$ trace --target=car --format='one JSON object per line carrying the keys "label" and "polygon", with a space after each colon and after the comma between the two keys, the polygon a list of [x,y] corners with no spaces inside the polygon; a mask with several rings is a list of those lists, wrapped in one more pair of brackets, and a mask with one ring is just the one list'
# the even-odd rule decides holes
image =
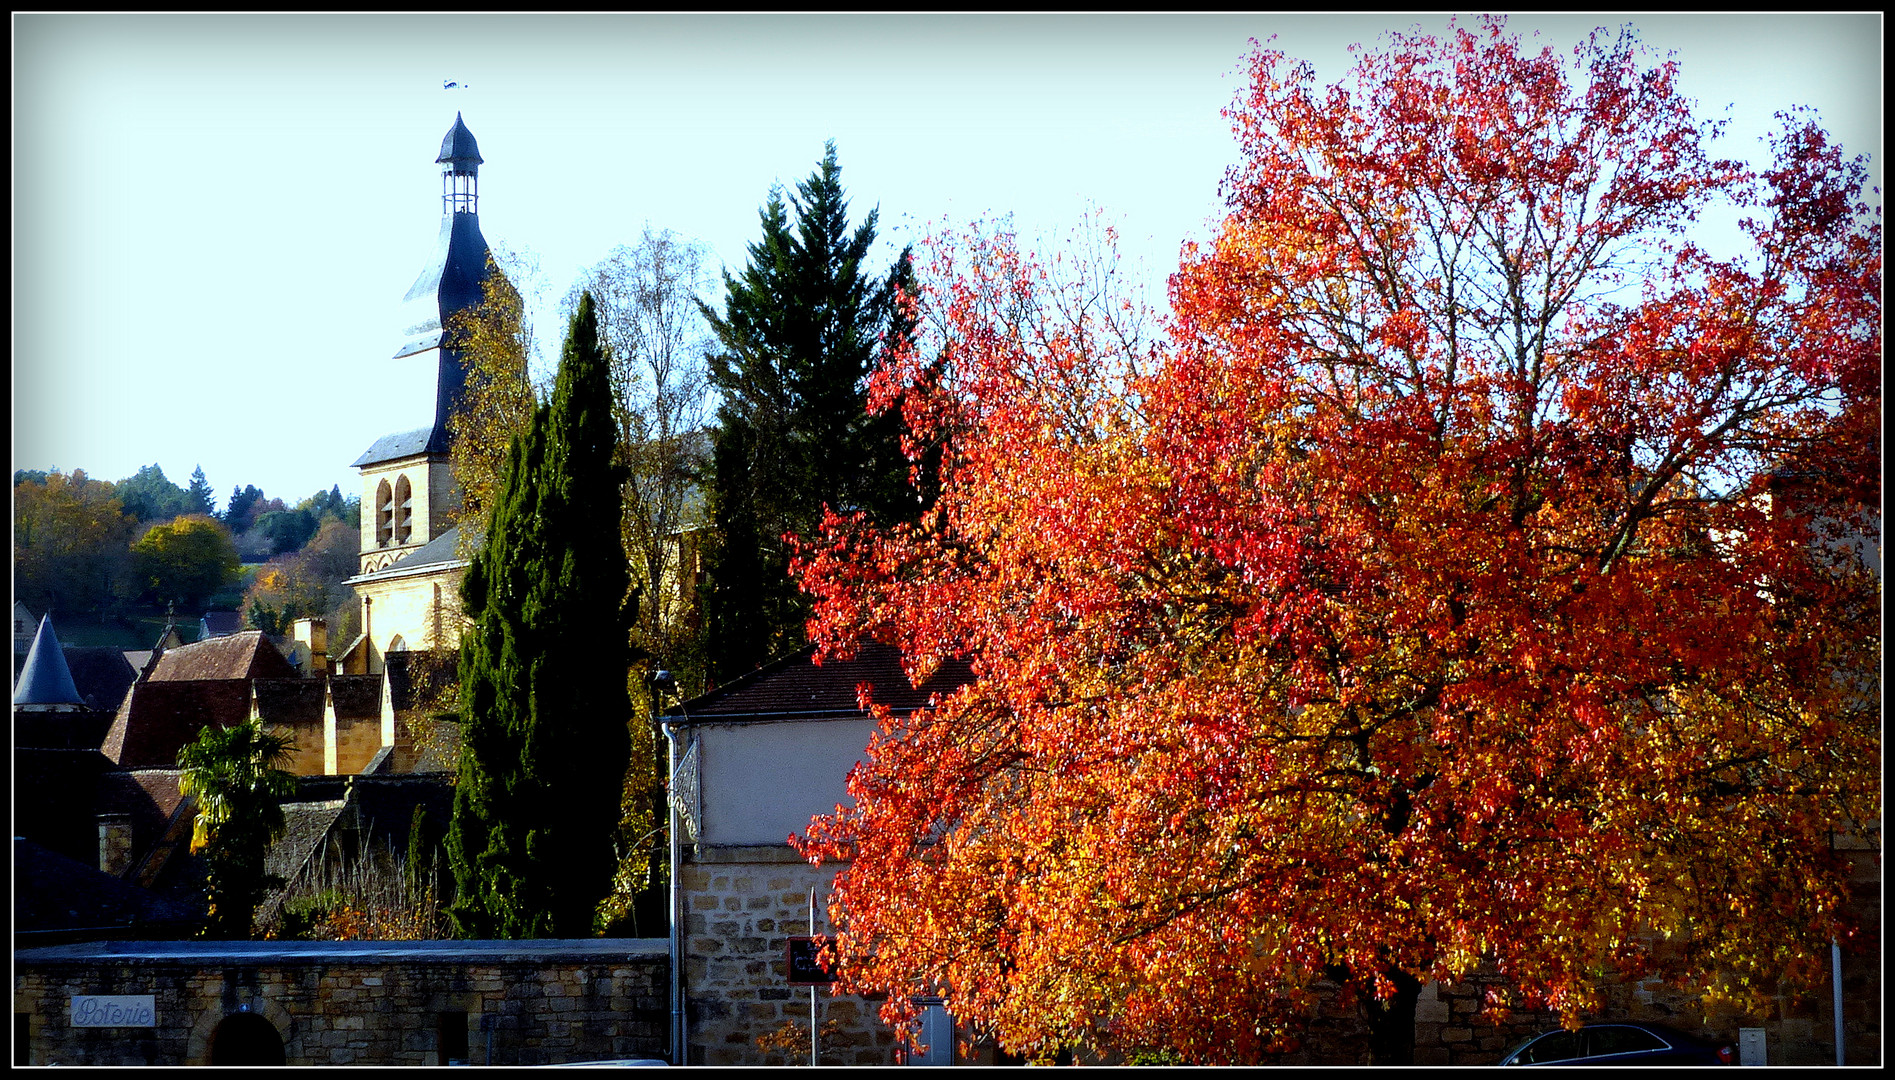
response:
{"label": "car", "polygon": [[1625,1022],[1587,1025],[1576,1031],[1557,1029],[1531,1036],[1499,1061],[1500,1065],[1726,1065],[1735,1064],[1737,1057],[1735,1045],[1713,1043],[1662,1024]]}

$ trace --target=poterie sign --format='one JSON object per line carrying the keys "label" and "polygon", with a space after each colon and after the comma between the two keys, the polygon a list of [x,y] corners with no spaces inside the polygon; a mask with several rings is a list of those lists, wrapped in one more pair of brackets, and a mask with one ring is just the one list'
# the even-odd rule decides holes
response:
{"label": "poterie sign", "polygon": [[70,998],[72,1027],[155,1027],[155,995],[126,995],[122,996],[74,996]]}

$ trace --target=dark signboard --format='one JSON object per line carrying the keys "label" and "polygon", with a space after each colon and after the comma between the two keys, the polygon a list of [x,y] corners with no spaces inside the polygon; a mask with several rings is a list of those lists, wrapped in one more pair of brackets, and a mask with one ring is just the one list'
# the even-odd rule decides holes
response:
{"label": "dark signboard", "polygon": [[826,938],[802,936],[788,938],[786,962],[789,984],[795,986],[826,985],[835,982],[835,977],[821,967],[818,958],[820,951],[826,943]]}

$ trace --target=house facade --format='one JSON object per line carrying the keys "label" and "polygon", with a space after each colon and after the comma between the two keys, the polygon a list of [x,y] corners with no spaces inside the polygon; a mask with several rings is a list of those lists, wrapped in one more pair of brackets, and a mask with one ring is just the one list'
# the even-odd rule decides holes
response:
{"label": "house facade", "polygon": [[[811,866],[790,846],[789,835],[807,830],[811,818],[848,801],[847,776],[864,755],[877,723],[858,704],[858,687],[871,687],[872,700],[903,716],[963,683],[971,674],[963,664],[946,665],[920,687],[910,686],[894,649],[870,644],[851,660],[816,664],[808,648],[678,707],[663,718],[678,748],[675,807],[680,818],[679,945],[687,1065],[807,1064],[812,1008],[821,1034],[820,1064],[885,1065],[907,1057],[894,1030],[879,1021],[880,1000],[832,994],[827,986],[808,984],[809,971],[791,972],[791,942],[829,933],[828,896],[838,865]],[[923,1003],[922,1024],[931,1025],[926,1063],[949,1064],[954,1055],[951,1021],[936,1003]]]}

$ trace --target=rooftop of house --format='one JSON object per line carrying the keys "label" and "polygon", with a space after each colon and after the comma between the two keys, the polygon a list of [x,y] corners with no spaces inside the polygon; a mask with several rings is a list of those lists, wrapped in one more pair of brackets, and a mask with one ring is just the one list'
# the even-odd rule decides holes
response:
{"label": "rooftop of house", "polygon": [[172,900],[136,886],[18,836],[14,840],[14,933],[181,932],[195,925],[196,912]]}
{"label": "rooftop of house", "polygon": [[319,678],[291,678],[287,679],[258,679],[254,681],[255,699],[258,714],[265,723],[275,725],[322,724],[325,713],[325,681]]}
{"label": "rooftop of house", "polygon": [[243,619],[241,613],[233,610],[212,610],[205,613],[199,623],[206,637],[221,637],[235,634],[243,631]]}
{"label": "rooftop of house", "polygon": [[165,650],[149,677],[152,682],[165,681],[275,679],[295,678],[299,674],[262,632],[252,630]]}
{"label": "rooftop of house", "polygon": [[225,726],[246,722],[250,714],[251,687],[246,680],[221,678],[204,680],[146,681],[133,686],[109,728],[101,748],[107,757],[122,768],[167,767],[175,764],[179,750],[194,739],[206,724]]}
{"label": "rooftop of house", "polygon": [[918,686],[912,686],[903,670],[899,649],[871,642],[862,646],[853,658],[814,662],[815,646],[806,647],[671,710],[667,714],[701,718],[717,716],[731,717],[860,712],[859,686],[871,687],[871,701],[901,713],[926,706],[974,679],[968,662],[950,658]]}

